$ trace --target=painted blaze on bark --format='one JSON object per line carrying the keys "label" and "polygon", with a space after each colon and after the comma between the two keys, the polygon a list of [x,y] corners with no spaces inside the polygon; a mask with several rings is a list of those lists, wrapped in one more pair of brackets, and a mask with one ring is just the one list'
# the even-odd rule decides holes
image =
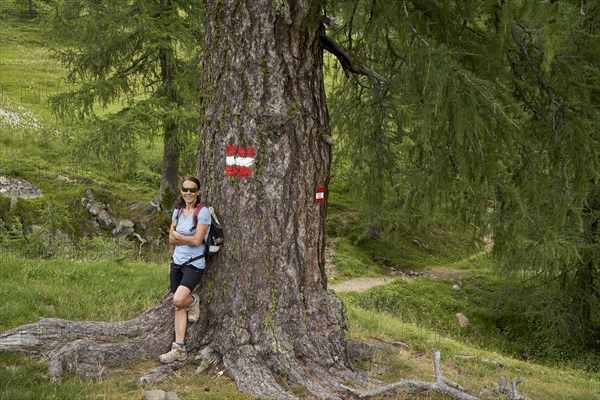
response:
{"label": "painted blaze on bark", "polygon": [[[240,387],[244,386],[236,372],[241,375],[249,358],[255,361],[253,368],[261,368],[256,358],[263,360],[266,368],[291,377],[304,374],[298,363],[319,365],[326,368],[346,365],[342,323],[340,319],[341,304],[326,290],[324,266],[326,204],[315,204],[315,192],[318,186],[328,186],[331,154],[329,146],[320,137],[329,130],[322,71],[322,52],[319,43],[316,7],[307,1],[291,2],[254,1],[234,2],[214,2],[206,4],[206,30],[202,90],[204,119],[202,123],[198,165],[203,195],[218,208],[226,234],[224,250],[213,260],[202,285],[203,319],[192,334],[198,344],[211,344],[223,357],[224,363]],[[256,154],[252,177],[226,177],[226,148],[230,145],[255,148]]]}

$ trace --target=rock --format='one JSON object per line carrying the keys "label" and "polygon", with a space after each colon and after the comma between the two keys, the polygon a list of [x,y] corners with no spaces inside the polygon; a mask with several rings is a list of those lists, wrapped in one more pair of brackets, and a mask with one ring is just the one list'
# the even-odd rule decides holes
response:
{"label": "rock", "polygon": [[114,220],[110,216],[107,211],[104,210],[103,209],[97,217],[99,224],[103,227],[110,229],[116,228],[116,224]]}
{"label": "rock", "polygon": [[23,179],[0,176],[0,194],[7,196],[21,198],[38,198],[43,196],[41,190],[34,185],[27,181]]}
{"label": "rock", "polygon": [[73,179],[66,176],[60,175],[58,175],[56,179],[62,181],[73,184],[78,184],[82,183],[82,180],[80,179]]}
{"label": "rock", "polygon": [[162,390],[153,390],[151,391],[145,391],[144,394],[144,400],[166,400],[166,392]]}
{"label": "rock", "polygon": [[144,392],[144,400],[179,400],[179,399],[178,395],[174,392],[166,392],[162,390],[151,390],[153,391],[148,391]]}
{"label": "rock", "polygon": [[135,203],[129,206],[130,210],[135,212],[139,221],[140,226],[144,229],[147,224],[154,219],[155,219],[159,211],[159,207],[155,203],[151,202],[144,202],[142,203]]}
{"label": "rock", "polygon": [[452,290],[457,291],[461,288],[456,284],[455,283],[452,287]]}
{"label": "rock", "polygon": [[30,235],[34,233],[39,232],[41,231],[42,227],[41,225],[34,224],[32,225],[23,225],[23,227],[22,229],[24,234],[26,235]]}
{"label": "rock", "polygon": [[456,315],[458,322],[460,326],[465,327],[469,325],[470,323],[469,319],[464,315],[461,313],[457,313]]}
{"label": "rock", "polygon": [[84,192],[86,193],[86,197],[81,199],[81,202],[84,208],[91,214],[95,217],[99,215],[103,208],[96,202],[95,197],[92,190],[88,189]]}
{"label": "rock", "polygon": [[168,236],[168,233],[164,233],[162,230],[158,229],[156,234],[155,235],[151,234],[146,234],[146,241],[150,243],[151,245],[155,246],[159,246],[164,244],[165,240]]}
{"label": "rock", "polygon": [[89,213],[96,217],[100,214],[102,210],[101,209],[99,204],[95,201],[89,201],[85,206]]}
{"label": "rock", "polygon": [[130,210],[134,211],[138,211],[142,214],[152,214],[156,215],[156,214],[159,210],[159,206],[152,202],[142,202],[140,203],[134,203],[129,206]]}
{"label": "rock", "polygon": [[134,233],[134,222],[131,221],[127,219],[122,219],[124,220],[118,220],[118,222],[116,222],[116,227],[112,230],[112,234],[118,237],[126,237]]}

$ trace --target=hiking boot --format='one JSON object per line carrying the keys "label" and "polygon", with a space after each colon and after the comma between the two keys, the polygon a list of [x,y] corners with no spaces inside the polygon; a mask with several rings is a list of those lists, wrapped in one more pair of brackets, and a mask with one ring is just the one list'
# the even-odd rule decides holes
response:
{"label": "hiking boot", "polygon": [[193,297],[194,301],[188,308],[187,311],[187,316],[188,322],[192,322],[191,323],[195,322],[199,319],[200,313],[199,303],[199,299],[197,295],[192,294],[191,296]]}
{"label": "hiking boot", "polygon": [[174,342],[172,346],[170,351],[159,356],[160,361],[163,363],[170,363],[176,361],[182,361],[186,360],[187,356],[187,352],[186,348],[181,346]]}

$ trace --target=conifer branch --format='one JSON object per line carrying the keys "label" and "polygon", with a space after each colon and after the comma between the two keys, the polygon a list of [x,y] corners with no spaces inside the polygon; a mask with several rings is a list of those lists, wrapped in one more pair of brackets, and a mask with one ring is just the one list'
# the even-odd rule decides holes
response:
{"label": "conifer branch", "polygon": [[328,51],[336,57],[340,62],[344,70],[369,77],[372,81],[377,82],[386,83],[388,79],[369,68],[356,57],[351,54],[339,44],[331,38],[322,33],[320,35],[320,43],[322,48]]}
{"label": "conifer branch", "polygon": [[[561,103],[556,96],[552,87],[543,77],[540,71],[532,59],[525,45],[519,39],[514,29],[510,32],[513,39],[522,52],[526,59],[528,64],[534,75],[538,83],[548,95],[550,99],[550,104],[552,112],[553,122],[553,129],[556,133],[558,123],[557,120],[557,114],[563,107]],[[524,27],[520,26],[526,33],[528,33]]]}
{"label": "conifer branch", "polygon": [[[411,24],[411,28],[414,34],[418,36],[421,41],[428,47],[431,47],[429,43],[418,33],[415,27]],[[409,17],[408,10],[406,3],[406,1],[403,1],[403,7],[404,13],[408,20]]]}

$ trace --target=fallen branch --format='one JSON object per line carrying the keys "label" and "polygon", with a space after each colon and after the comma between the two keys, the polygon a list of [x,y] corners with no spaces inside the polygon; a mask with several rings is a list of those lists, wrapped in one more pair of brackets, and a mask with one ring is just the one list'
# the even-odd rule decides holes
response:
{"label": "fallen branch", "polygon": [[[394,392],[402,388],[412,388],[418,391],[423,391],[428,390],[447,395],[458,400],[476,400],[479,398],[470,393],[460,385],[443,377],[441,369],[441,354],[439,350],[434,352],[434,359],[435,381],[431,382],[404,379],[369,391],[363,391],[355,389],[342,385],[343,389],[360,398],[366,398],[378,396],[387,393]],[[517,385],[524,380],[520,378],[513,380],[511,388],[508,388],[504,377],[500,378],[498,388],[490,389],[485,389],[480,393],[508,394],[511,400],[530,400],[529,398],[519,395],[517,391]]]}
{"label": "fallen branch", "polygon": [[523,378],[519,378],[515,379],[511,382],[511,386],[509,389],[506,379],[500,376],[497,388],[485,389],[481,391],[481,395],[488,394],[505,394],[509,395],[509,400],[532,400],[525,396],[520,395],[517,390],[517,386],[522,382],[523,382]]}

